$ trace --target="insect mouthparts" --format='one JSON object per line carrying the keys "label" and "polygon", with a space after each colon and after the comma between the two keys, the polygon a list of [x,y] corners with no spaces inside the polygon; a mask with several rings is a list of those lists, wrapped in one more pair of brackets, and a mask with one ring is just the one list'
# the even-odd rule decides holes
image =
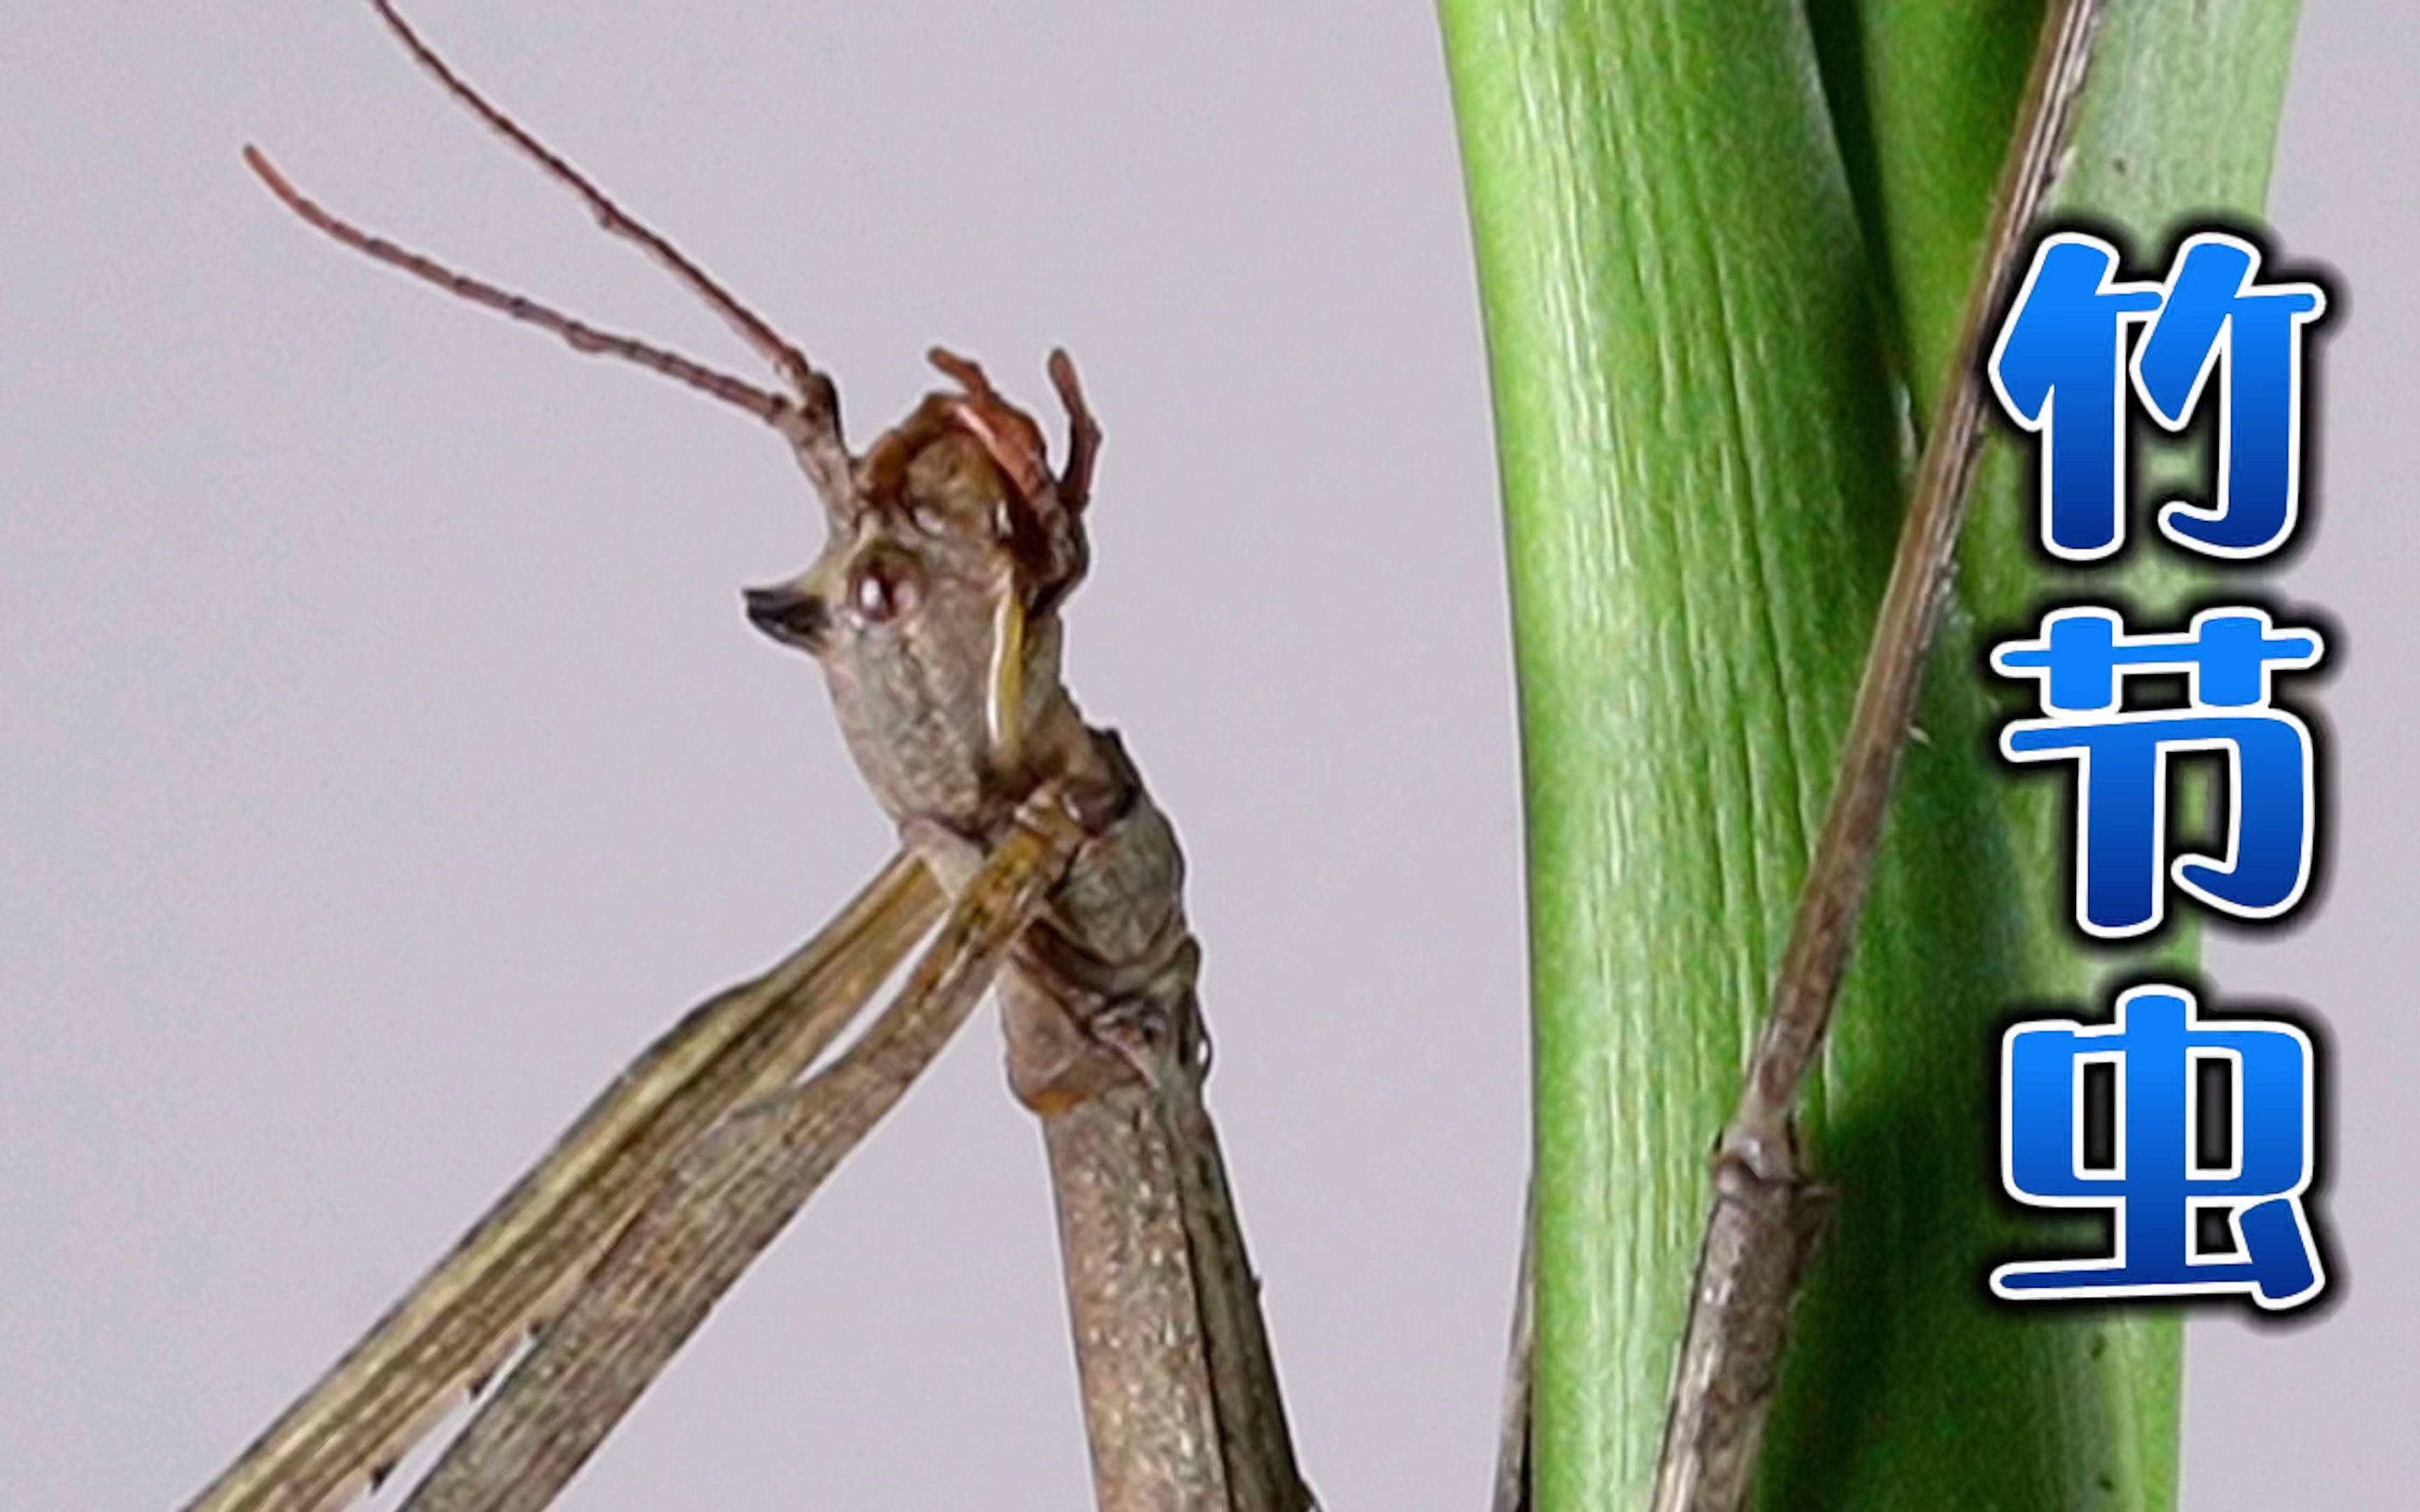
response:
{"label": "insect mouthparts", "polygon": [[820,595],[803,588],[787,584],[769,588],[744,588],[743,600],[747,617],[757,629],[775,640],[812,652],[816,650],[830,625],[830,610]]}

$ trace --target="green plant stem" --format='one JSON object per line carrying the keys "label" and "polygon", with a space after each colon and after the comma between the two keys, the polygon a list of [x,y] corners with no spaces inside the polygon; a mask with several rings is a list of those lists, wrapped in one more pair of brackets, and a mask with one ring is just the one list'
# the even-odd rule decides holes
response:
{"label": "green plant stem", "polygon": [[[1824,798],[1899,519],[1912,406],[1936,394],[2040,5],[1690,4],[1683,0],[1443,0],[1494,375],[1522,704],[1537,1072],[1536,1504],[1550,1512],[1644,1501],[1705,1199],[1705,1157],[1731,1101]],[[1761,1485],[1766,1506],[2163,1506],[2174,1502],[2177,1350],[2173,1324],[2009,1312],[1985,1300],[1984,1269],[2041,1231],[2007,1212],[1991,1182],[1995,1026],[2022,1001],[2074,996],[2093,972],[2063,923],[2057,793],[2005,779],[1988,755],[1997,707],[1976,669],[1977,624],[2005,630],[2042,595],[2021,472],[2005,450],[1988,468],[1964,563],[1967,613],[1946,633],[1807,1126],[1817,1165],[1843,1189],[1838,1229],[1807,1297]],[[2258,204],[2294,8],[2264,0],[2184,27],[2190,0],[2137,0],[2109,21],[2061,198],[2159,236],[2180,211]]]}

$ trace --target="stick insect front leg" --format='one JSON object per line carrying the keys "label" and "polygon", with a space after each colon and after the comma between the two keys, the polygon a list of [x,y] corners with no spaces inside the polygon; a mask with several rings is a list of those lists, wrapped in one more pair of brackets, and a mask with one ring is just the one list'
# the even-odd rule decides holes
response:
{"label": "stick insect front leg", "polygon": [[1047,794],[1032,803],[965,888],[896,999],[856,1043],[802,1085],[775,1092],[732,1115],[692,1146],[590,1273],[566,1307],[406,1504],[406,1512],[533,1512],[545,1506],[593,1452],[732,1284],[931,1062],[970,1015],[1006,952],[1066,867],[1081,831]]}
{"label": "stick insect front leg", "polygon": [[502,1363],[527,1333],[551,1318],[675,1159],[736,1106],[790,1082],[841,1032],[941,912],[942,894],[922,862],[903,852],[823,932],[764,976],[703,1003],[646,1051],[603,1092],[558,1143],[374,1328],[190,1504],[187,1512],[238,1512],[338,1505],[366,1486]]}

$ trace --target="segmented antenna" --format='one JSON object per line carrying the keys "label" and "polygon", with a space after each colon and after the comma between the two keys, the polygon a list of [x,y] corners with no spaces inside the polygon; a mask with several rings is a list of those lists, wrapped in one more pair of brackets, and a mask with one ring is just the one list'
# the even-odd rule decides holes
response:
{"label": "segmented antenna", "polygon": [[243,148],[244,162],[274,195],[305,223],[340,243],[383,264],[402,270],[451,294],[557,334],[582,354],[612,356],[644,366],[742,409],[777,426],[784,426],[799,409],[792,399],[632,337],[603,332],[539,301],[464,273],[339,218],[296,189],[256,147]]}
{"label": "segmented antenna", "polygon": [[558,183],[571,190],[586,204],[604,231],[636,244],[701,300],[799,391],[801,402],[813,405],[807,392],[824,381],[801,352],[666,239],[623,210],[599,187],[469,85],[401,16],[390,0],[372,0],[373,7],[418,64],[458,101]]}
{"label": "segmented antenna", "polygon": [[403,18],[391,0],[371,0],[371,6],[417,63],[454,99],[551,177],[578,194],[605,231],[636,245],[705,304],[778,372],[793,392],[786,397],[635,337],[603,332],[554,308],[448,266],[340,218],[297,190],[256,147],[243,149],[246,162],[276,197],[305,223],[355,251],[422,279],[451,294],[555,333],[582,353],[617,357],[668,377],[757,415],[783,433],[830,510],[845,511],[851,492],[851,463],[841,433],[836,392],[829,377],[814,367],[804,354],[666,239],[624,210],[594,182],[470,85]]}

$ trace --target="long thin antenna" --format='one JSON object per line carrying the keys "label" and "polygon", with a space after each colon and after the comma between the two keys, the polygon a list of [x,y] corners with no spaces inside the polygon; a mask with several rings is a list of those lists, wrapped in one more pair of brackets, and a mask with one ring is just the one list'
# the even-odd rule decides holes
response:
{"label": "long thin antenna", "polygon": [[302,221],[335,240],[377,261],[410,273],[451,294],[555,333],[582,354],[616,357],[650,369],[746,410],[789,434],[799,421],[799,402],[633,337],[604,332],[536,301],[467,274],[343,220],[297,190],[256,147],[243,148],[244,162],[272,193]]}
{"label": "long thin antenna", "polygon": [[415,60],[457,100],[553,178],[582,197],[604,230],[635,244],[694,293],[795,388],[803,406],[812,410],[830,385],[796,347],[659,234],[626,212],[594,182],[474,89],[413,29],[389,0],[371,0],[376,10]]}

